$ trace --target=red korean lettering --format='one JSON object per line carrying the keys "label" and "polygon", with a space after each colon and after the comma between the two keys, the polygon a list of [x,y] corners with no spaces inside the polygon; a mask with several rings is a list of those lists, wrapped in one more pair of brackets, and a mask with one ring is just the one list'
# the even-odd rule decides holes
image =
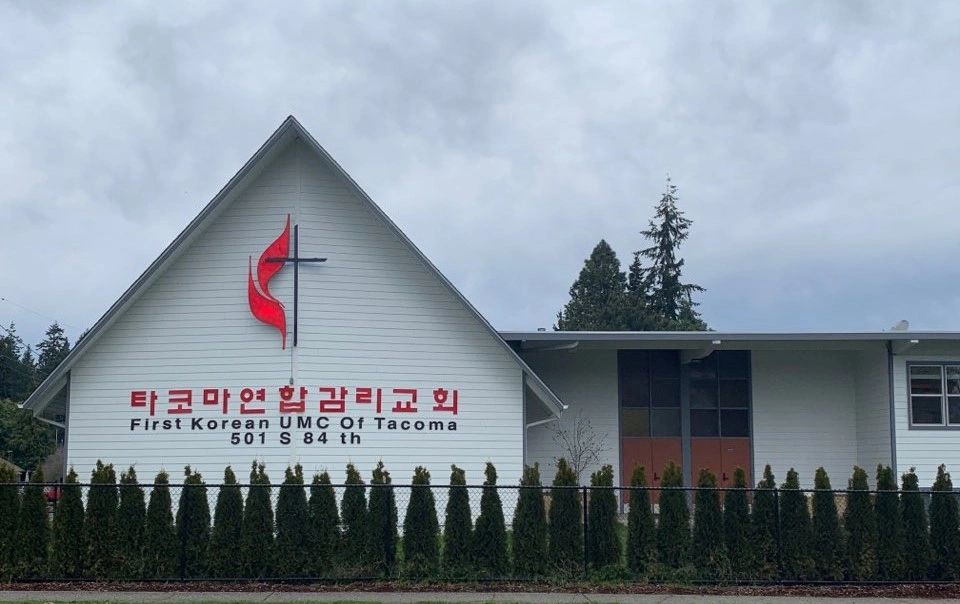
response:
{"label": "red korean lettering", "polygon": [[441,387],[433,390],[433,396],[435,404],[432,410],[440,412],[450,412],[456,416],[458,413],[458,390],[454,389],[452,392]]}
{"label": "red korean lettering", "polygon": [[192,413],[192,407],[193,393],[191,389],[172,389],[168,391],[168,404],[173,406],[167,410],[167,414],[188,414]]}
{"label": "red korean lettering", "polygon": [[265,414],[266,410],[264,407],[255,407],[260,403],[264,402],[266,397],[266,388],[261,388],[257,389],[246,387],[241,390],[240,395],[241,401],[240,414]]}
{"label": "red korean lettering", "polygon": [[130,407],[147,407],[149,402],[149,416],[155,416],[156,402],[158,398],[156,391],[151,390],[151,391],[140,390],[138,391],[131,391],[130,402]]}
{"label": "red korean lettering", "polygon": [[229,389],[207,388],[202,389],[202,404],[206,406],[221,406],[223,415],[228,413],[228,404],[230,397]]}
{"label": "red korean lettering", "polygon": [[417,390],[413,388],[393,388],[392,390],[393,394],[406,396],[406,400],[396,400],[392,410],[395,413],[417,413]]}
{"label": "red korean lettering", "polygon": [[378,388],[374,389],[370,387],[359,387],[355,389],[355,402],[358,404],[369,404],[376,403],[376,413],[379,414],[382,412],[382,389]]}
{"label": "red korean lettering", "polygon": [[[306,400],[308,389],[302,386],[298,389],[293,386],[287,385],[279,388],[280,400],[280,404],[279,409],[281,413],[303,413],[306,409]],[[294,396],[299,392],[299,398],[297,401]]]}
{"label": "red korean lettering", "polygon": [[346,398],[348,394],[348,388],[342,386],[340,387],[320,387],[319,390],[321,397],[319,407],[320,412],[331,413],[343,413],[345,409]]}

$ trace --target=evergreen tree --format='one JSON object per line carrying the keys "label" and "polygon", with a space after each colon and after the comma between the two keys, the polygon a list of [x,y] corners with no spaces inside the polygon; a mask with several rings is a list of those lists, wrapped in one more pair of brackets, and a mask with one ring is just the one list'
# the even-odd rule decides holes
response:
{"label": "evergreen tree", "polygon": [[37,375],[37,362],[30,346],[25,346],[20,357],[20,375],[17,381],[19,386],[19,393],[14,400],[24,401],[31,394],[38,384]]}
{"label": "evergreen tree", "polygon": [[341,548],[343,565],[348,572],[355,574],[359,572],[364,572],[368,564],[367,555],[368,540],[367,535],[367,511],[366,490],[360,474],[352,464],[348,464],[346,472],[346,486],[341,505],[341,515],[344,528]]}
{"label": "evergreen tree", "polygon": [[729,567],[724,549],[722,515],[719,493],[716,489],[716,478],[709,469],[702,469],[699,474],[694,506],[693,559],[702,576],[713,579],[720,578]]}
{"label": "evergreen tree", "polygon": [[44,481],[42,469],[38,467],[31,475],[30,481],[24,490],[15,536],[16,576],[21,579],[40,578],[46,575],[48,568],[49,525],[46,498],[41,485]]}
{"label": "evergreen tree", "polygon": [[118,573],[118,545],[117,524],[118,496],[115,471],[112,465],[104,465],[99,459],[92,474],[87,506],[87,512],[85,526],[87,555],[86,562],[87,569],[93,578],[105,579],[115,577]]}
{"label": "evergreen tree", "polygon": [[814,563],[811,550],[812,537],[810,517],[805,494],[799,490],[799,478],[797,472],[791,467],[780,492],[782,569],[785,578],[797,580],[810,578],[813,574]]}
{"label": "evergreen tree", "polygon": [[629,486],[641,488],[637,490],[630,491],[627,544],[627,554],[628,568],[634,573],[640,574],[646,572],[656,559],[655,545],[656,541],[655,525],[650,502],[649,491],[642,489],[647,486],[644,466],[639,465],[634,468]]}
{"label": "evergreen tree", "polygon": [[465,471],[452,464],[451,468],[450,485],[445,512],[445,519],[443,535],[443,553],[442,564],[445,576],[452,579],[464,579],[472,573],[472,524],[468,490],[466,486]]}
{"label": "evergreen tree", "polygon": [[626,326],[624,319],[626,283],[626,278],[614,251],[605,240],[601,240],[591,253],[577,279],[570,288],[570,300],[557,316],[556,330],[580,331],[589,330],[623,330]]}
{"label": "evergreen tree", "polygon": [[751,524],[755,556],[754,563],[754,573],[758,579],[774,579],[778,573],[777,563],[778,555],[778,534],[779,510],[778,505],[779,497],[776,491],[776,483],[770,465],[765,465],[763,478],[757,485],[751,517]]}
{"label": "evergreen tree", "polygon": [[209,543],[206,562],[207,571],[212,577],[225,578],[237,578],[242,576],[243,570],[242,531],[243,509],[243,500],[241,490],[237,483],[236,477],[231,467],[225,467],[223,483],[220,487],[217,498],[214,515],[214,521]]}
{"label": "evergreen tree", "polygon": [[556,573],[575,573],[583,562],[583,532],[580,496],[576,475],[565,459],[559,458],[551,493],[551,503],[548,516],[549,520],[549,561]]}
{"label": "evergreen tree", "polygon": [[496,486],[497,473],[492,463],[487,461],[481,499],[480,514],[477,519],[475,528],[473,545],[476,568],[483,575],[487,577],[502,577],[507,574],[509,567],[509,560],[507,550],[505,521],[500,498]]}
{"label": "evergreen tree", "polygon": [[315,474],[310,488],[309,511],[310,526],[312,571],[314,575],[320,578],[328,578],[333,577],[334,557],[340,545],[339,517],[334,490],[328,472],[320,474]]}
{"label": "evergreen tree", "polygon": [[37,363],[36,374],[38,382],[42,382],[59,364],[67,355],[70,350],[70,345],[64,331],[56,321],[50,325],[45,334],[44,340],[39,343],[37,347],[39,354]]}
{"label": "evergreen tree", "polygon": [[895,477],[891,467],[878,465],[877,472],[877,493],[875,501],[875,511],[877,527],[877,578],[883,580],[897,580],[903,578],[904,570],[904,540],[901,505]]}
{"label": "evergreen tree", "polygon": [[432,576],[437,570],[439,563],[438,532],[439,528],[436,512],[434,496],[430,487],[430,473],[419,465],[415,470],[404,525],[403,551],[404,555],[404,572],[406,576],[416,579]]}
{"label": "evergreen tree", "polygon": [[731,573],[736,578],[746,578],[749,574],[754,556],[753,545],[751,539],[749,509],[746,490],[747,486],[745,470],[739,467],[734,470],[733,489],[740,489],[726,492],[723,511],[723,522],[724,544]]}
{"label": "evergreen tree", "polygon": [[942,464],[938,469],[937,476],[932,488],[930,507],[930,537],[932,553],[932,578],[942,580],[955,580],[960,576],[960,531],[958,524],[958,506],[950,475]]}
{"label": "evergreen tree", "polygon": [[119,576],[123,578],[139,578],[143,570],[143,535],[145,523],[146,509],[144,492],[138,482],[135,470],[131,465],[127,471],[121,474],[119,493],[118,520],[118,550]]}
{"label": "evergreen tree", "polygon": [[53,520],[50,568],[53,577],[71,579],[78,578],[83,575],[84,558],[85,554],[83,535],[84,512],[81,493],[76,472],[71,468],[67,476],[56,506]]}
{"label": "evergreen tree", "polygon": [[[517,505],[515,510],[512,527],[513,533],[513,566],[515,574],[520,578],[534,578],[543,575],[546,569],[546,558],[548,550],[548,530],[543,497],[543,492],[538,463],[531,466],[525,466],[523,471]],[[466,520],[469,524],[469,515]]]}
{"label": "evergreen tree", "polygon": [[621,562],[622,545],[617,530],[617,506],[616,497],[612,489],[613,485],[613,470],[610,464],[603,466],[600,470],[592,474],[590,497],[588,509],[588,523],[589,527],[588,540],[589,554],[588,559],[594,568],[601,569],[605,567],[618,566]]}
{"label": "evergreen tree", "polygon": [[923,580],[927,577],[932,557],[930,546],[929,528],[924,497],[919,488],[918,478],[913,467],[902,476],[902,519],[904,539],[904,570],[905,578],[909,580]]}
{"label": "evergreen tree", "polygon": [[301,464],[297,464],[291,469],[288,465],[278,498],[276,512],[276,541],[275,550],[277,575],[287,577],[305,577],[309,572],[309,535],[307,531],[309,512]]}
{"label": "evergreen tree", "polygon": [[150,578],[173,578],[177,571],[177,537],[173,522],[172,504],[169,486],[169,478],[167,472],[161,471],[156,476],[150,493],[143,538],[144,547],[143,560],[144,576]]}
{"label": "evergreen tree", "polygon": [[14,569],[15,536],[17,528],[20,504],[17,481],[18,477],[12,467],[6,464],[0,463],[0,583],[13,577]]}
{"label": "evergreen tree", "polygon": [[867,474],[862,468],[855,466],[853,475],[849,482],[846,508],[844,514],[844,523],[847,539],[847,574],[851,579],[859,581],[871,580],[875,575],[877,566],[876,547],[877,532],[875,512],[870,498]]}
{"label": "evergreen tree", "polygon": [[[636,268],[631,265],[631,273],[643,274],[641,289],[649,293],[646,303],[646,312],[660,318],[662,329],[679,330],[706,330],[706,326],[695,309],[697,305],[692,299],[693,294],[705,291],[699,285],[683,283],[681,274],[685,261],[677,255],[679,248],[689,235],[689,230],[692,223],[677,206],[676,186],[668,178],[666,190],[656,208],[654,218],[650,221],[648,229],[640,233],[652,243],[649,247],[639,251],[635,259]],[[640,257],[649,260],[650,266],[646,269],[640,269]]]}
{"label": "evergreen tree", "polygon": [[625,299],[625,308],[624,317],[625,329],[633,331],[654,331],[665,327],[664,323],[650,306],[651,293],[648,288],[648,283],[646,279],[646,271],[642,263],[641,252],[634,252],[633,260],[628,269]]}
{"label": "evergreen tree", "polygon": [[813,548],[816,576],[819,580],[830,581],[843,580],[844,552],[842,537],[835,498],[829,478],[824,468],[820,467],[816,470],[814,487],[815,491],[812,500],[812,516]]}
{"label": "evergreen tree", "polygon": [[199,472],[193,472],[188,464],[185,468],[185,476],[176,516],[176,525],[178,544],[178,563],[181,577],[189,578],[202,577],[205,573],[204,561],[209,544],[210,526],[210,513],[206,487]]}
{"label": "evergreen tree", "polygon": [[370,560],[375,572],[381,576],[390,577],[394,576],[397,567],[398,517],[394,491],[391,487],[391,476],[384,468],[384,463],[380,461],[372,474],[371,489],[369,501],[369,516]]}
{"label": "evergreen tree", "polygon": [[274,521],[271,498],[271,484],[263,463],[253,462],[250,475],[248,492],[244,508],[241,530],[241,549],[243,556],[243,573],[246,578],[260,578],[271,577],[274,572]]}
{"label": "evergreen tree", "polygon": [[0,399],[7,399],[21,402],[21,382],[23,369],[21,363],[21,340],[16,334],[16,326],[11,322],[8,328],[0,327]]}
{"label": "evergreen tree", "polygon": [[660,515],[657,536],[657,549],[660,562],[668,567],[677,568],[682,567],[687,562],[690,539],[690,519],[686,495],[682,490],[675,490],[670,488],[683,486],[682,469],[672,461],[664,468],[661,486],[665,488],[660,495]]}
{"label": "evergreen tree", "polygon": [[41,465],[44,461],[55,449],[55,432],[53,427],[35,418],[31,410],[19,408],[13,401],[0,399],[0,451],[6,459],[23,468],[31,468]]}

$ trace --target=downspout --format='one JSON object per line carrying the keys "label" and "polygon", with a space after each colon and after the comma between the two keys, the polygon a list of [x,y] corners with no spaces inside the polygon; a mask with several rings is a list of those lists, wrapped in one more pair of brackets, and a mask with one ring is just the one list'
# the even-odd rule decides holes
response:
{"label": "downspout", "polygon": [[888,386],[889,408],[890,438],[891,467],[895,476],[898,476],[897,463],[896,440],[896,426],[895,407],[894,384],[894,357],[892,341],[888,339],[886,343],[888,362]]}

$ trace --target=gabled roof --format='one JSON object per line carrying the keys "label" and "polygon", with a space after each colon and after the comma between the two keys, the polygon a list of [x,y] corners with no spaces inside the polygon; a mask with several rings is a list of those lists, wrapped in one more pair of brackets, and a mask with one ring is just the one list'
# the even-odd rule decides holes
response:
{"label": "gabled roof", "polygon": [[296,119],[292,115],[287,117],[271,136],[203,209],[104,314],[58,366],[30,396],[24,403],[24,407],[32,410],[38,416],[56,395],[67,385],[69,371],[83,355],[109,327],[172,263],[198,233],[218,216],[240,192],[291,140],[299,138],[323,160],[335,173],[339,175],[362,202],[367,204],[469,311],[521,367],[527,385],[557,414],[567,408],[560,400],[479,312],[414,244]]}

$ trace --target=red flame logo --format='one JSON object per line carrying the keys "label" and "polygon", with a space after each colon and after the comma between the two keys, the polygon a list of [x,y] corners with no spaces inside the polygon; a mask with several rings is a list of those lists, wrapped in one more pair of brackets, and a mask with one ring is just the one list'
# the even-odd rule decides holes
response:
{"label": "red flame logo", "polygon": [[285,349],[287,331],[284,305],[269,292],[269,282],[284,266],[283,262],[268,260],[272,258],[284,258],[288,256],[289,250],[290,228],[290,215],[288,214],[285,227],[277,239],[268,246],[260,256],[257,265],[257,271],[256,280],[254,279],[251,255],[248,266],[248,295],[249,305],[253,316],[262,322],[277,328],[282,337],[282,348]]}

